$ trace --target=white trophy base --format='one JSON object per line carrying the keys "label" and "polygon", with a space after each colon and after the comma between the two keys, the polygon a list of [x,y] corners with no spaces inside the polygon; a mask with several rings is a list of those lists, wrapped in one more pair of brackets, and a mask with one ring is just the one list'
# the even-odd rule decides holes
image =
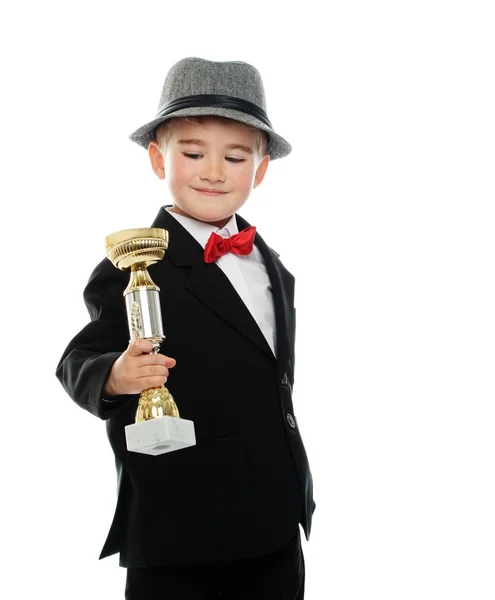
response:
{"label": "white trophy base", "polygon": [[187,447],[196,445],[196,441],[193,421],[167,416],[164,416],[125,426],[125,432],[127,444],[127,449],[132,452],[142,453],[155,456]]}

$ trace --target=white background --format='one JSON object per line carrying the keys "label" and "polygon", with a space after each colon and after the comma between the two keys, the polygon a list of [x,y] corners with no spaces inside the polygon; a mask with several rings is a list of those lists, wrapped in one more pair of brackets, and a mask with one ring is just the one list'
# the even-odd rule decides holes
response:
{"label": "white background", "polygon": [[154,117],[164,76],[173,63],[186,56],[251,62],[264,77],[271,123],[295,148],[289,157],[272,163],[265,180],[242,211],[296,276],[297,330],[295,408],[313,471],[316,506],[311,541],[302,540],[307,563],[307,600],[490,599],[495,598],[494,366],[494,160],[495,156],[494,21],[491,2],[430,1],[253,2],[20,2],[5,4],[0,15],[1,90],[2,329],[1,536],[2,598],[122,599],[125,573],[115,557],[97,561],[115,506],[115,472],[104,423],[75,406],[53,375],[67,342],[87,323],[82,291],[92,269],[104,257],[103,237],[121,228],[149,226],[160,205],[170,201],[165,184],[154,176],[144,150],[127,139],[132,131]]}

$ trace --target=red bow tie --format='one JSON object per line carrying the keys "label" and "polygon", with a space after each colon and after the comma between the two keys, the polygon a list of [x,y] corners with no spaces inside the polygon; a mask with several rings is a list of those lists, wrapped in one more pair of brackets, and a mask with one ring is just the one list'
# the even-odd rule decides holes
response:
{"label": "red bow tie", "polygon": [[204,259],[206,263],[214,262],[223,255],[229,252],[240,255],[247,255],[252,252],[256,230],[256,226],[250,226],[239,233],[234,235],[229,238],[224,238],[213,232],[210,237],[206,245],[204,253]]}

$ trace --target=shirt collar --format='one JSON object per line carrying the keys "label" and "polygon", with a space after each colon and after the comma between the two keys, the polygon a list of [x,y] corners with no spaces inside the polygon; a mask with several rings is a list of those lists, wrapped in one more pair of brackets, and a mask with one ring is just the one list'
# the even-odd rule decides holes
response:
{"label": "shirt collar", "polygon": [[235,215],[233,214],[227,224],[223,228],[219,228],[213,225],[169,211],[171,207],[165,207],[165,210],[179,222],[196,240],[204,248],[212,233],[214,232],[223,237],[230,237],[239,232]]}

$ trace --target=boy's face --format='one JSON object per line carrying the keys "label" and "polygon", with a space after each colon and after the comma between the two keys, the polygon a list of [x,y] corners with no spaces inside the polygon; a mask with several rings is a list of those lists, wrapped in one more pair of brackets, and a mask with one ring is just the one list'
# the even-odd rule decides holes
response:
{"label": "boy's face", "polygon": [[149,153],[152,166],[157,176],[168,181],[169,189],[174,201],[174,212],[222,227],[227,223],[231,216],[244,205],[252,189],[260,184],[268,167],[269,157],[260,158],[256,149],[256,134],[234,121],[207,117],[201,119],[201,125],[178,119],[172,126],[164,151],[165,157],[160,153],[157,142],[150,142]]}

